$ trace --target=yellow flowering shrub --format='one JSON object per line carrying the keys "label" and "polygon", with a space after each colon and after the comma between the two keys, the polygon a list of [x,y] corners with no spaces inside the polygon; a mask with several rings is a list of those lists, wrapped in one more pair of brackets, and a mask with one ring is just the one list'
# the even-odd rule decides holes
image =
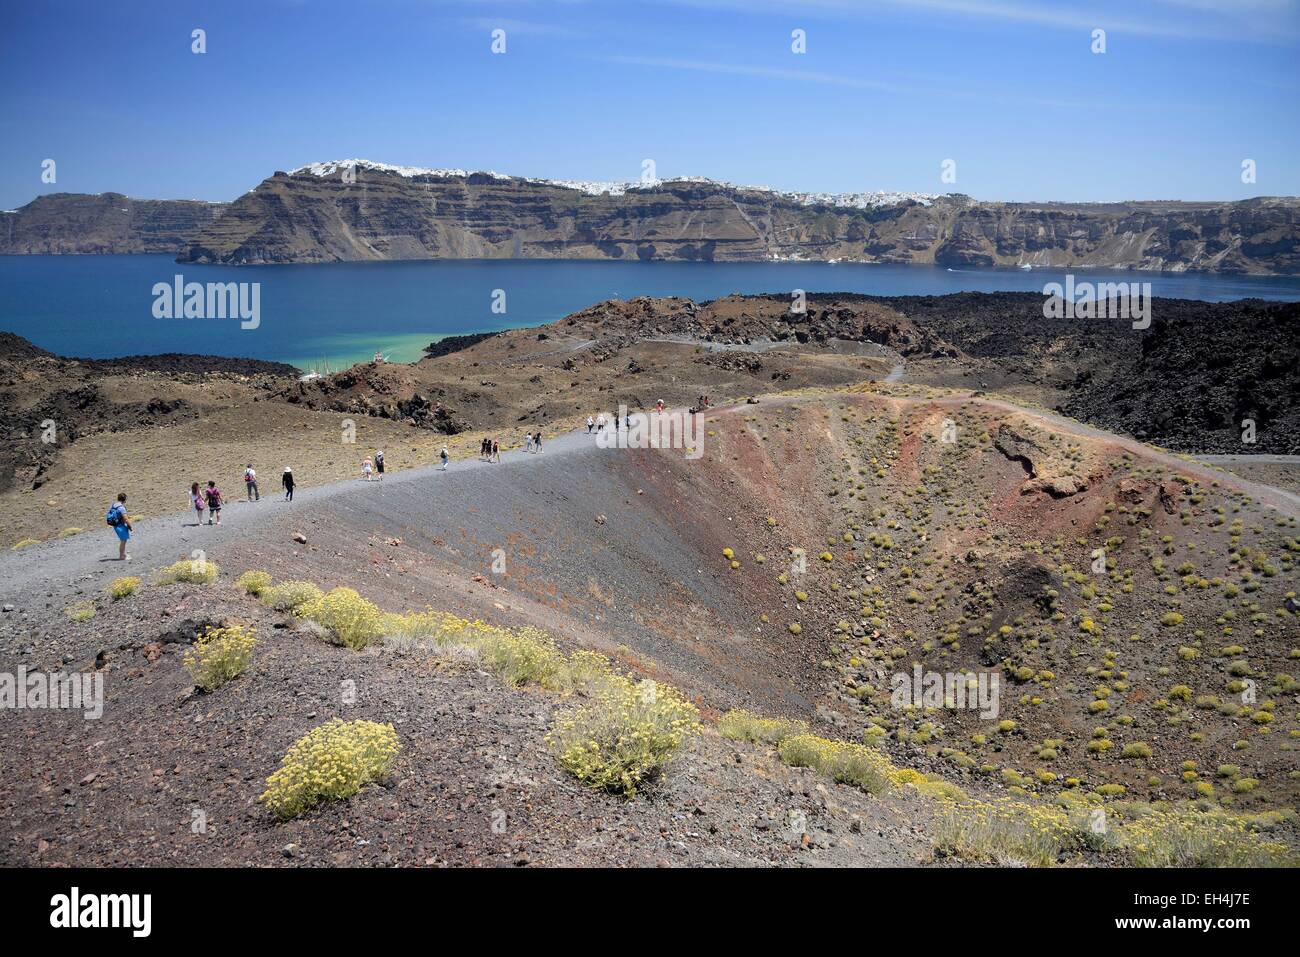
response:
{"label": "yellow flowering shrub", "polygon": [[602,680],[610,674],[610,663],[606,657],[596,652],[580,649],[571,654],[566,664],[566,683],[572,688],[584,688],[597,681]]}
{"label": "yellow flowering shrub", "polygon": [[320,802],[345,799],[355,794],[366,784],[381,778],[390,771],[401,746],[393,726],[364,720],[345,722],[336,718],[314,729],[296,742],[285,755],[280,768],[267,779],[267,788],[259,799],[282,819],[292,818]]}
{"label": "yellow flowering shrub", "polygon": [[380,636],[382,616],[378,608],[351,588],[341,587],[304,602],[294,608],[293,613],[297,616],[314,622],[326,629],[327,639],[332,643],[359,650]]}
{"label": "yellow flowering shrub", "polygon": [[320,597],[324,593],[313,583],[302,581],[286,581],[278,585],[263,590],[258,597],[266,604],[277,611],[290,611],[307,602]]}
{"label": "yellow flowering shrub", "polygon": [[809,729],[807,722],[783,718],[769,719],[742,709],[733,709],[724,714],[718,723],[718,730],[724,737],[754,743],[779,744],[787,738],[808,733]]}
{"label": "yellow flowering shrub", "polygon": [[446,613],[430,609],[423,612],[412,612],[404,614],[387,613],[381,619],[380,628],[387,644],[404,649],[413,647],[434,646],[456,641],[464,634],[469,622]]}
{"label": "yellow flowering shrub", "polygon": [[484,669],[511,685],[534,684],[553,690],[569,691],[583,687],[609,673],[609,661],[596,652],[580,650],[565,658],[549,634],[536,628],[506,629],[477,620],[471,621],[438,611],[428,610],[400,615],[388,614],[381,616],[379,627],[386,644],[402,649],[428,645],[456,645],[473,649]]}
{"label": "yellow flowering shrub", "polygon": [[1131,863],[1139,867],[1263,867],[1294,866],[1300,862],[1285,844],[1268,841],[1253,831],[1245,818],[1220,811],[1203,812],[1193,808],[1177,808],[1169,810],[1154,810],[1122,828],[1124,848]]}
{"label": "yellow flowering shrub", "polygon": [[65,609],[66,616],[71,620],[79,623],[87,621],[94,617],[96,613],[96,608],[93,602],[89,601],[84,601],[75,604]]}
{"label": "yellow flowering shrub", "polygon": [[115,579],[110,585],[107,590],[112,599],[116,601],[129,596],[137,590],[141,582],[140,578],[135,576],[123,576]]}
{"label": "yellow flowering shrub", "polygon": [[205,559],[183,559],[159,571],[159,583],[164,584],[182,583],[199,584],[209,584],[215,581],[219,574],[219,568],[217,564]]}
{"label": "yellow flowering shrub", "polygon": [[565,685],[565,659],[550,636],[537,628],[527,627],[515,631],[486,627],[473,630],[472,643],[478,649],[481,662],[487,671],[512,686],[531,683],[551,688],[559,688]]}
{"label": "yellow flowering shrub", "polygon": [[247,570],[234,581],[235,586],[254,596],[259,596],[271,587],[272,577],[268,572],[259,570]]}
{"label": "yellow flowering shrub", "polygon": [[936,847],[954,856],[1000,863],[1024,863],[1036,866],[1049,866],[1055,863],[1060,853],[1078,842],[1078,828],[1071,823],[1070,816],[1064,809],[1047,804],[1009,798],[999,798],[988,801],[974,800],[943,802],[933,832]]}
{"label": "yellow flowering shrub", "polygon": [[246,628],[238,624],[219,628],[207,627],[184,656],[183,661],[196,686],[206,692],[211,692],[239,675],[247,668],[256,642],[254,628]]}
{"label": "yellow flowering shrub", "polygon": [[559,715],[546,739],[562,766],[589,787],[634,797],[639,786],[657,775],[685,739],[699,730],[698,711],[676,689],[647,680],[637,682],[609,673],[592,686],[592,697],[584,704]]}
{"label": "yellow flowering shrub", "polygon": [[809,734],[799,734],[785,739],[778,745],[778,754],[785,763],[798,767],[808,767],[826,775],[838,783],[849,783],[869,793],[877,794],[885,790],[894,782],[892,777],[896,770],[880,752],[864,745],[827,739]]}

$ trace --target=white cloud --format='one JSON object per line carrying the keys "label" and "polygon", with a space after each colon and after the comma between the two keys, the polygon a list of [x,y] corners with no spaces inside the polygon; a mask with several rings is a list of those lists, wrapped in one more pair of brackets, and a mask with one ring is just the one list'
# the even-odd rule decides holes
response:
{"label": "white cloud", "polygon": [[657,68],[755,77],[896,92],[905,92],[907,88],[889,82],[811,71],[762,67],[697,60],[655,57],[609,55],[595,58],[605,62]]}

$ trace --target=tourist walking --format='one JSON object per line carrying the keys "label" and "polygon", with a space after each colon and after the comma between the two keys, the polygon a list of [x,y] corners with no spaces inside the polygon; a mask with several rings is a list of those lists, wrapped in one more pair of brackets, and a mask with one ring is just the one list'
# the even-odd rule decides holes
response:
{"label": "tourist walking", "polygon": [[375,453],[374,461],[379,480],[382,481],[385,469],[385,458],[383,450],[380,450]]}
{"label": "tourist walking", "polygon": [[119,551],[118,560],[125,561],[130,560],[130,556],[125,552],[132,528],[125,506],[127,498],[126,493],[119,493],[115,503],[111,505],[106,514],[106,523],[113,528],[119,541]]}
{"label": "tourist walking", "polygon": [[534,434],[534,442],[537,454],[542,454],[542,434],[540,429]]}
{"label": "tourist walking", "polygon": [[587,433],[591,434],[593,430],[594,422],[593,418],[589,415],[586,420]]}
{"label": "tourist walking", "polygon": [[606,422],[604,415],[601,412],[596,419],[596,429],[598,433],[603,432]]}
{"label": "tourist walking", "polygon": [[441,461],[441,466],[440,470],[444,471],[447,470],[449,459],[449,455],[448,448],[444,445],[442,448],[440,455]]}
{"label": "tourist walking", "polygon": [[363,460],[362,467],[363,476],[364,480],[368,482],[372,480],[373,466],[371,459],[368,457]]}
{"label": "tourist walking", "polygon": [[194,482],[191,486],[190,494],[191,506],[196,511],[196,525],[202,526],[204,518],[204,512],[206,508],[206,500],[202,493],[198,482]]}
{"label": "tourist walking", "polygon": [[244,480],[246,484],[246,495],[248,501],[260,501],[260,496],[256,479],[256,473],[251,463],[249,463],[246,468],[244,475]]}
{"label": "tourist walking", "polygon": [[282,484],[285,491],[285,501],[292,501],[294,492],[295,480],[290,467],[285,467],[282,476]]}
{"label": "tourist walking", "polygon": [[496,438],[491,441],[491,450],[490,461],[501,462],[500,453],[499,442]]}
{"label": "tourist walking", "polygon": [[526,432],[524,446],[526,452],[532,453],[533,449],[533,438],[531,432]]}
{"label": "tourist walking", "polygon": [[215,518],[215,524],[219,526],[221,522],[221,510],[224,503],[222,494],[215,482],[210,480],[204,493],[209,513],[208,525],[212,525]]}

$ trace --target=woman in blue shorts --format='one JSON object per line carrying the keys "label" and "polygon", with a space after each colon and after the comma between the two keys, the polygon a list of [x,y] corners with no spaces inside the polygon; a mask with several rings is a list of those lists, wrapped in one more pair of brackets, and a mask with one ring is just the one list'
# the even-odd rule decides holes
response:
{"label": "woman in blue shorts", "polygon": [[125,508],[125,504],[127,497],[125,493],[120,493],[117,497],[117,501],[109,509],[105,519],[114,530],[119,540],[119,560],[125,561],[130,560],[130,556],[126,554],[126,549],[132,527]]}

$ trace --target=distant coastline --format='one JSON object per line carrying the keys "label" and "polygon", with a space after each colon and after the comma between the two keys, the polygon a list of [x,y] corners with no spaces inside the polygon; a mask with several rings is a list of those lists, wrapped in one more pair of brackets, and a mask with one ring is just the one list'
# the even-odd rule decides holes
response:
{"label": "distant coastline", "polygon": [[956,269],[999,267],[1291,276],[1300,275],[1300,197],[1263,197],[1225,202],[1015,203],[980,201],[961,193],[866,192],[841,194],[778,191],[690,177],[612,184],[540,179],[453,169],[426,169],[347,159],[276,172],[229,203],[134,199],[118,194],[47,194],[0,216],[0,254],[172,253],[181,264],[266,265],[361,262],[511,260],[733,263],[797,262],[927,264]]}

